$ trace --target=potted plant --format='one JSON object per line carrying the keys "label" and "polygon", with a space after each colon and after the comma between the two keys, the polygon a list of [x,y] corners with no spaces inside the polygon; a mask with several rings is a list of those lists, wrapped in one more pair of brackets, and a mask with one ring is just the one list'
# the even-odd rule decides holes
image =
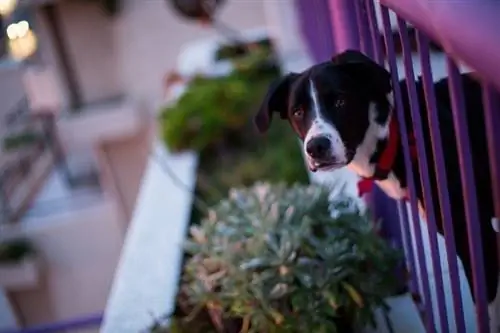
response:
{"label": "potted plant", "polygon": [[[396,280],[394,273],[401,257],[399,252],[388,245],[376,234],[376,227],[367,215],[360,212],[351,200],[339,195],[333,203],[330,199],[330,190],[316,185],[296,185],[291,187],[261,183],[248,188],[230,191],[229,197],[216,204],[198,226],[192,226],[186,246],[187,256],[179,292],[177,309],[170,321],[170,332],[189,333],[224,332],[228,333],[245,332],[269,333],[274,332],[337,332],[348,333],[375,324],[374,309],[389,310],[384,300],[395,292]],[[167,331],[160,324],[156,323],[151,332]]]}
{"label": "potted plant", "polygon": [[33,287],[37,285],[39,277],[39,272],[36,257],[36,252],[30,241],[23,239],[14,239],[0,242],[0,287],[10,290]]}

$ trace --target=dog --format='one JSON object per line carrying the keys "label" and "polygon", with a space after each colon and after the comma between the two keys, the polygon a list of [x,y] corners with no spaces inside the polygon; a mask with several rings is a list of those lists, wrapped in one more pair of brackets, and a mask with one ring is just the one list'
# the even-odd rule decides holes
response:
{"label": "dog", "polygon": [[[329,61],[315,65],[301,73],[290,73],[272,83],[254,120],[259,132],[267,132],[274,114],[287,121],[302,141],[307,164],[311,171],[327,171],[347,167],[363,178],[373,180],[389,196],[397,200],[409,198],[402,140],[400,136],[401,125],[394,112],[393,91],[390,73],[361,52],[348,50],[335,56]],[[499,265],[496,241],[497,235],[491,222],[494,213],[485,128],[480,84],[468,74],[461,74],[465,100],[480,219],[480,227],[483,245],[483,261],[485,269],[487,294],[489,304],[492,332],[498,332],[496,320],[499,316],[495,307],[499,278]],[[460,173],[460,165],[447,78],[434,83],[447,178],[456,248],[470,285],[472,284],[472,267],[468,244],[468,238]],[[444,234],[431,140],[431,134],[429,129],[423,84],[420,78],[415,82],[420,108],[419,113],[422,123],[425,149],[428,162],[432,196],[438,233]],[[419,206],[425,211],[424,198],[416,149],[411,149],[411,161],[414,172],[414,180]],[[407,129],[412,129],[409,98],[406,81],[398,82],[401,91]],[[409,142],[413,137],[412,132],[408,130]],[[410,142],[410,148],[415,148],[414,143]]]}

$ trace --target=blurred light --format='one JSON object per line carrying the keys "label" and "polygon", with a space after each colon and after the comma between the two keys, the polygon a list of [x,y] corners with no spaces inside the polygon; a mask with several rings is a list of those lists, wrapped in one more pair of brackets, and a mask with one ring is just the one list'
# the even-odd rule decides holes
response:
{"label": "blurred light", "polygon": [[30,28],[29,23],[25,20],[16,23],[12,23],[7,27],[6,32],[8,38],[8,42],[9,52],[13,59],[18,60],[22,60],[34,54],[36,50],[37,46],[37,39],[34,33]]}
{"label": "blurred light", "polygon": [[3,16],[8,16],[13,12],[16,7],[17,3],[17,0],[0,0],[0,15]]}

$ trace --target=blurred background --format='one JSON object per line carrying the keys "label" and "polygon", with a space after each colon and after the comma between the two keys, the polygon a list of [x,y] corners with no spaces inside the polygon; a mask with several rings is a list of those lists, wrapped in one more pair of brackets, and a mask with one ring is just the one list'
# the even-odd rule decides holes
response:
{"label": "blurred background", "polygon": [[[296,139],[288,128],[278,125],[266,140],[255,133],[250,120],[270,81],[279,74],[277,51],[286,52],[273,41],[270,30],[290,27],[290,15],[283,15],[280,23],[276,19],[292,2],[240,1],[207,1],[201,8],[198,1],[140,0],[0,0],[0,136],[2,144],[0,158],[0,332],[60,332],[98,332],[108,302],[131,306],[122,301],[120,288],[109,296],[117,266],[128,242],[138,258],[162,260],[173,268],[177,259],[163,256],[149,238],[138,243],[126,233],[133,224],[149,225],[150,235],[163,234],[161,244],[173,244],[177,252],[186,225],[200,218],[198,208],[192,208],[193,191],[207,203],[217,202],[232,187],[252,184],[259,180],[308,183],[308,178]],[[162,316],[166,310],[164,300],[136,306],[140,310],[134,327],[143,327],[151,321],[150,312]],[[298,35],[289,30],[282,34],[284,40],[301,52]],[[176,276],[177,267],[155,277],[162,284],[172,284],[164,274]],[[139,283],[139,294],[147,295],[146,283],[136,276],[130,280]],[[279,141],[277,145],[267,146],[263,140]],[[127,280],[122,273],[116,273],[116,281]],[[164,294],[156,286],[151,293]],[[111,327],[108,332],[126,332]]]}

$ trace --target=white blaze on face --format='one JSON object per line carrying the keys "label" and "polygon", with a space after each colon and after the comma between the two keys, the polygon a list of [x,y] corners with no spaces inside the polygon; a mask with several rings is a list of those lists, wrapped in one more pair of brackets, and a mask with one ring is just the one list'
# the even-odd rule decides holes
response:
{"label": "white blaze on face", "polygon": [[[336,163],[347,163],[346,148],[337,129],[324,118],[321,113],[321,108],[318,99],[317,91],[312,80],[308,80],[310,84],[309,91],[312,101],[312,109],[309,111],[312,112],[312,123],[306,134],[304,141],[304,151],[306,148],[308,142],[312,139],[319,137],[325,137],[329,139],[331,146],[332,157],[335,159]],[[309,160],[310,158],[305,150],[305,152]]]}

